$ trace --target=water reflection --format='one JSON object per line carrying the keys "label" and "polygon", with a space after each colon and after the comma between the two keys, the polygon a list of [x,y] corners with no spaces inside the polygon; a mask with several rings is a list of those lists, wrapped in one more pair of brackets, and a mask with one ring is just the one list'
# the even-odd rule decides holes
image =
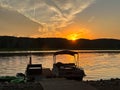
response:
{"label": "water reflection", "polygon": [[[83,67],[87,76],[83,79],[86,80],[97,80],[102,78],[104,79],[115,78],[120,77],[120,69],[119,71],[120,65],[119,66],[120,62],[120,53],[80,53],[79,56],[79,66]],[[24,73],[26,68],[26,66],[29,62],[29,55],[23,55],[21,56],[0,56],[0,73],[1,77],[3,75],[14,75],[19,72],[20,72]],[[53,62],[53,54],[49,54],[45,55],[41,54],[43,55],[32,55],[32,63],[41,63],[43,67],[45,67],[52,68]],[[58,55],[57,58],[57,62],[61,61],[63,62],[67,62],[71,63],[74,62],[74,57],[73,57],[69,55],[66,56],[62,55],[63,56]]]}
{"label": "water reflection", "polygon": [[22,70],[25,70],[25,67],[27,63],[27,56],[15,56],[11,57],[1,57],[0,60],[0,75],[15,75],[17,71],[18,73],[20,71],[21,72],[25,72]]}
{"label": "water reflection", "polygon": [[56,58],[56,62],[71,63],[75,63],[75,59],[74,56],[68,55],[57,55]]}
{"label": "water reflection", "polygon": [[113,78],[120,77],[120,72],[119,67],[120,61],[119,57],[120,59],[120,54],[116,54],[104,53],[100,54],[102,53],[93,53],[95,54],[91,53],[92,54],[88,53],[84,53],[86,54],[80,54],[81,58],[80,56],[80,62],[82,63],[80,63],[83,68],[84,66],[85,71],[87,74],[86,78],[84,79],[87,80],[93,79],[97,80],[102,78],[104,79]]}

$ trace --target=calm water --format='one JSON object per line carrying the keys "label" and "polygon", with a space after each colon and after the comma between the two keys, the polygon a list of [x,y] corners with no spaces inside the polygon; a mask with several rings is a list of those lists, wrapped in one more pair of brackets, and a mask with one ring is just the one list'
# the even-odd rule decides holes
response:
{"label": "calm water", "polygon": [[[105,79],[116,78],[120,78],[120,53],[118,52],[109,53],[103,52],[100,53],[96,52],[90,51],[87,53],[79,53],[79,64],[83,69],[84,67],[85,72],[87,76],[83,79],[86,80],[94,80]],[[16,73],[20,72],[24,73],[26,68],[26,66],[29,62],[29,55],[20,55],[16,56],[0,56],[0,76],[7,75],[16,75]],[[53,60],[53,55],[51,54],[44,54],[46,55],[41,54],[39,55],[32,55],[32,63],[41,63],[43,66],[44,67],[52,68]],[[59,55],[56,57],[58,58],[57,61],[70,62],[74,62],[73,57],[68,55],[61,56]],[[93,53],[90,53],[91,52]]]}

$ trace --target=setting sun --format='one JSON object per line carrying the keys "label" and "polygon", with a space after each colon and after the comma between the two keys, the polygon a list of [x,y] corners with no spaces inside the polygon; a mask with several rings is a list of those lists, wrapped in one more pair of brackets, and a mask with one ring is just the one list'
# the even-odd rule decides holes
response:
{"label": "setting sun", "polygon": [[74,41],[78,39],[78,34],[72,34],[68,35],[68,39],[70,40],[73,40]]}

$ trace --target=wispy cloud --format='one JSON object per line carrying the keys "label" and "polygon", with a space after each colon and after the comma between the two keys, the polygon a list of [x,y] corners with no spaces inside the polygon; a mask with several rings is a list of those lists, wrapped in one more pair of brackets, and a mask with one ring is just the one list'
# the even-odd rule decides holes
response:
{"label": "wispy cloud", "polygon": [[65,27],[73,22],[75,17],[77,16],[75,15],[81,12],[95,1],[96,0],[0,0],[0,5],[3,7],[5,7],[13,9],[19,12],[27,17],[32,20],[33,20],[38,23],[44,26],[41,28],[40,26],[39,32],[46,33],[46,31],[50,30],[54,30],[58,29],[62,27]]}

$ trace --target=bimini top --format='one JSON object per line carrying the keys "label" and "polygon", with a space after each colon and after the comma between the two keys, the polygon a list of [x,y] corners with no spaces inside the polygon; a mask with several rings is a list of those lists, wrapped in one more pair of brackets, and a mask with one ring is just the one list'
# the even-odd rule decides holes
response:
{"label": "bimini top", "polygon": [[56,52],[55,51],[54,56],[56,55],[65,54],[73,55],[74,56],[76,54],[78,54],[78,52],[76,52],[68,50],[63,50],[61,51]]}

